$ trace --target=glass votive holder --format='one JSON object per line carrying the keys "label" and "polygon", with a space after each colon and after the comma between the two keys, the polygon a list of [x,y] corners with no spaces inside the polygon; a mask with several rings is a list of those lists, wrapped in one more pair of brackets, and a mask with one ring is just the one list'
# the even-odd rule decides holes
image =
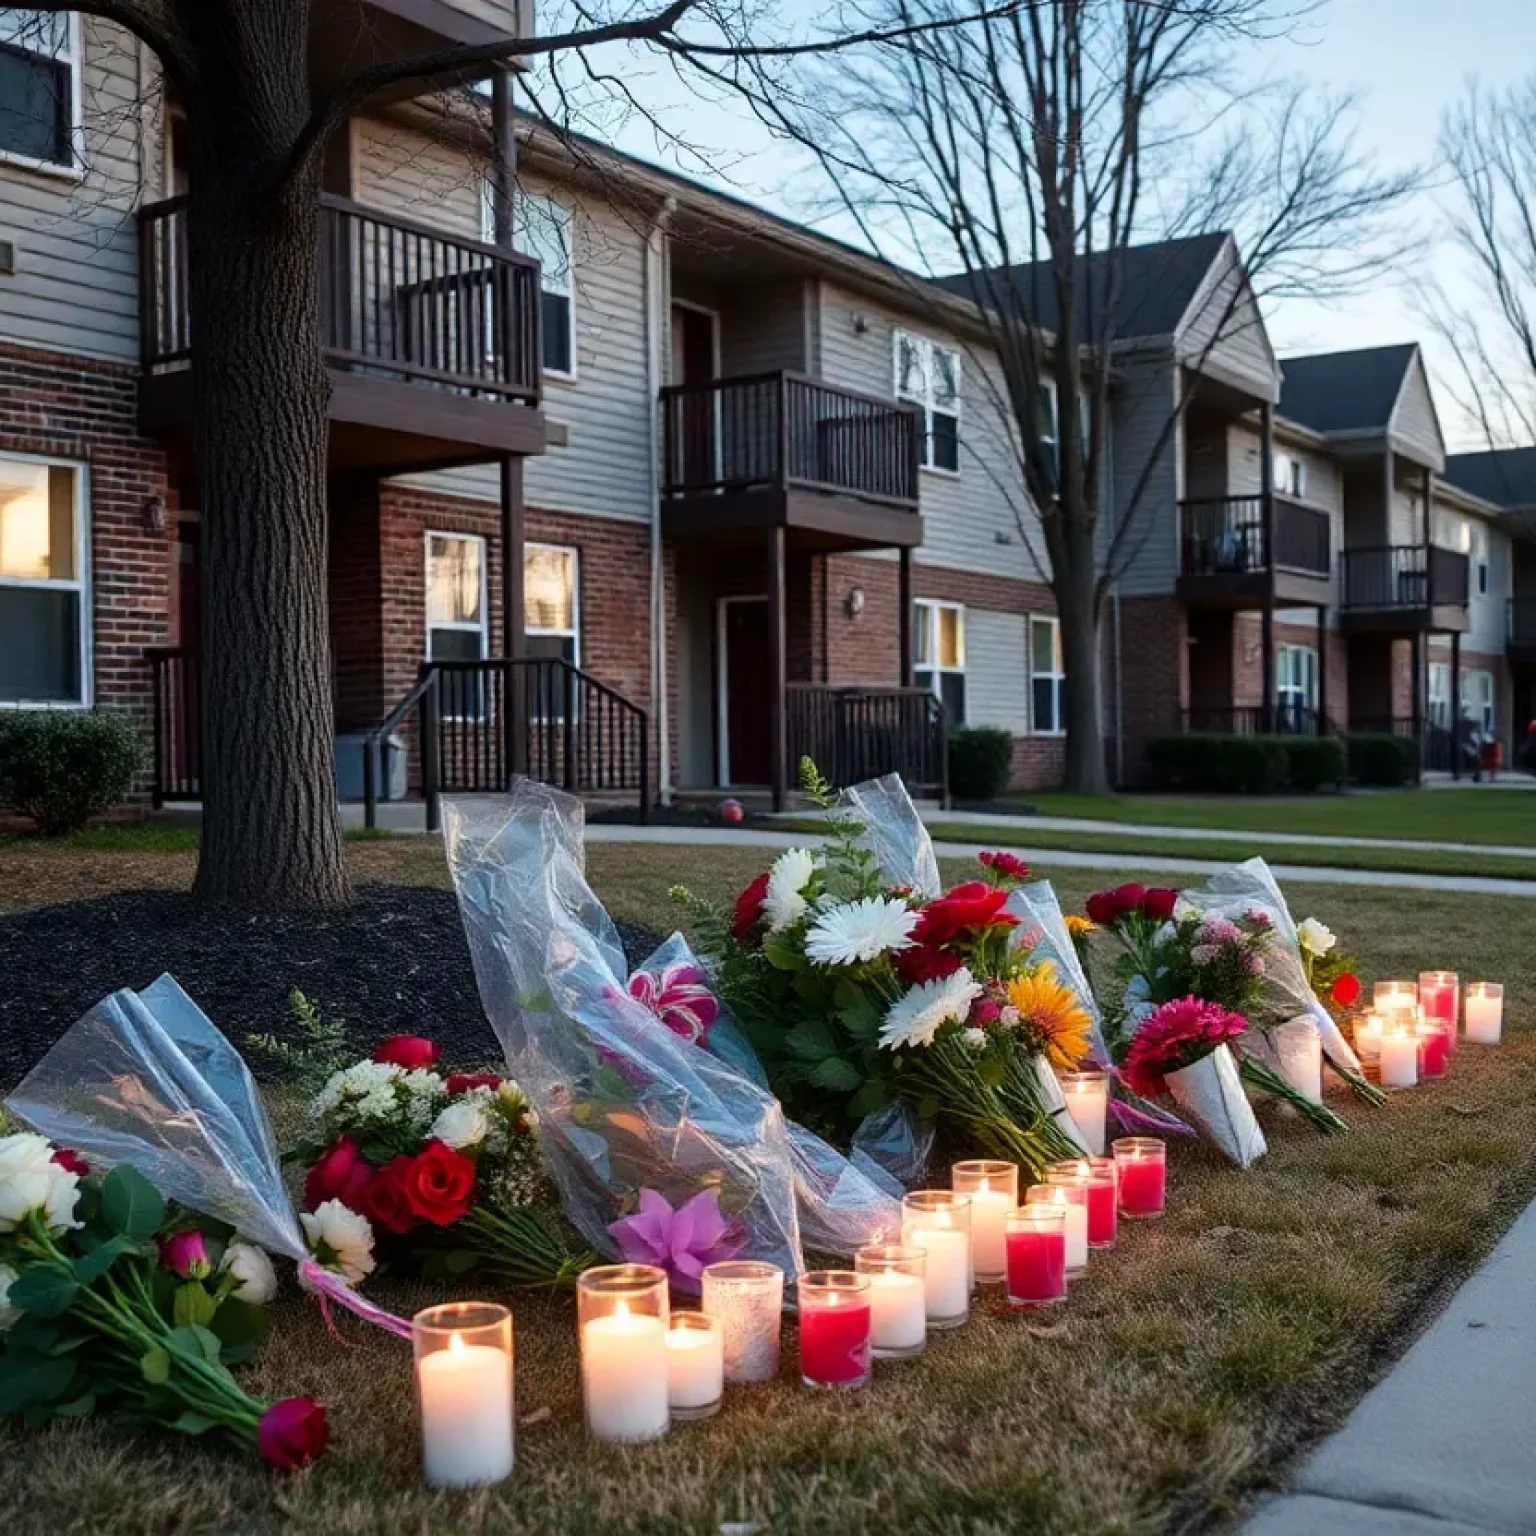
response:
{"label": "glass votive holder", "polygon": [[1067,1160],[1054,1164],[1046,1172],[1046,1183],[1083,1182],[1087,1190],[1087,1240],[1089,1249],[1113,1247],[1117,1237],[1118,1180],[1114,1161],[1109,1156]]}
{"label": "glass votive holder", "polygon": [[719,1321],[722,1330],[725,1380],[733,1384],[757,1383],[772,1380],[779,1371],[780,1337],[784,1298],[784,1271],[776,1265],[760,1261],[736,1260],[707,1265],[701,1277],[701,1309]]}
{"label": "glass votive holder", "polygon": [[970,1230],[971,1204],[970,1196],[947,1190],[912,1191],[903,1196],[901,1245],[921,1249],[925,1254],[925,1300],[928,1329],[945,1329],[961,1326],[968,1320],[972,1287]]}
{"label": "glass votive holder", "polygon": [[1418,981],[1418,1001],[1426,1021],[1439,1022],[1447,1026],[1451,1048],[1454,1048],[1459,1015],[1459,976],[1453,971],[1427,971],[1420,973]]}
{"label": "glass votive holder", "polygon": [[1094,1067],[1059,1073],[1058,1077],[1070,1118],[1076,1128],[1080,1142],[1090,1156],[1103,1156],[1106,1151],[1106,1133],[1109,1080],[1107,1073]]}
{"label": "glass votive holder", "polygon": [[1005,1219],[1008,1212],[1018,1207],[1018,1164],[999,1160],[978,1159],[959,1162],[952,1166],[952,1188],[956,1192],[968,1195],[971,1201],[970,1224],[973,1281],[978,1284],[1000,1283],[1005,1276]]}
{"label": "glass votive holder", "polygon": [[872,1334],[871,1277],[854,1271],[811,1271],[798,1280],[799,1321],[798,1326],[802,1381],[813,1387],[846,1389],[862,1387],[869,1381],[872,1365]]}
{"label": "glass votive holder", "polygon": [[1110,1148],[1116,1166],[1118,1183],[1119,1215],[1129,1219],[1154,1219],[1164,1216],[1166,1205],[1166,1144],[1157,1137],[1126,1137],[1115,1140]]}
{"label": "glass votive holder", "polygon": [[586,1419],[589,1431],[598,1440],[614,1442],[645,1441],[665,1436],[671,1420],[666,1340],[669,1314],[668,1283],[664,1269],[650,1265],[618,1264],[588,1269],[577,1278],[577,1307]]}
{"label": "glass votive holder", "polygon": [[1066,1274],[1069,1281],[1080,1277],[1086,1269],[1088,1261],[1087,1227],[1088,1223],[1088,1192],[1086,1176],[1062,1173],[1044,1184],[1033,1186],[1024,1195],[1025,1205],[1041,1204],[1062,1210],[1064,1217]]}
{"label": "glass votive holder", "polygon": [[1026,1204],[1008,1216],[1006,1226],[1007,1261],[1005,1293],[1009,1306],[1022,1309],[1035,1309],[1058,1304],[1067,1294],[1066,1248],[1066,1209],[1053,1204],[1035,1202]]}
{"label": "glass votive holder", "polygon": [[1404,1011],[1390,1014],[1382,1031],[1378,1078],[1380,1086],[1385,1089],[1411,1089],[1418,1085],[1418,1043],[1417,1026]]}
{"label": "glass votive holder", "polygon": [[462,1487],[499,1482],[511,1475],[514,1465],[513,1327],[510,1310],[497,1304],[468,1302],[436,1306],[417,1313],[412,1321],[412,1340],[425,1481],[432,1488]]}
{"label": "glass votive holder", "polygon": [[1480,1044],[1498,1044],[1501,1038],[1504,991],[1504,984],[1488,982],[1473,982],[1467,986],[1464,1000],[1465,1034],[1468,1042]]}
{"label": "glass votive holder", "polygon": [[1362,1063],[1373,1063],[1379,1061],[1381,1040],[1384,1024],[1383,1014],[1372,1010],[1358,1017],[1353,1024],[1353,1041],[1355,1050]]}
{"label": "glass votive holder", "polygon": [[922,1249],[888,1244],[859,1248],[854,1257],[855,1272],[869,1277],[872,1316],[871,1341],[875,1359],[907,1359],[923,1353],[927,1328],[925,1280],[926,1256]]}
{"label": "glass votive holder", "polygon": [[666,1340],[669,1408],[671,1419],[682,1421],[707,1418],[718,1412],[723,1396],[724,1372],[722,1331],[718,1319],[698,1311],[684,1311],[671,1314]]}
{"label": "glass votive holder", "polygon": [[1443,1020],[1424,1017],[1415,1027],[1418,1054],[1417,1071],[1420,1080],[1443,1076],[1448,1069],[1452,1040],[1452,1031]]}
{"label": "glass votive holder", "polygon": [[1409,980],[1386,980],[1373,983],[1373,1011],[1388,1012],[1399,1009],[1416,1007],[1419,1001],[1417,983]]}

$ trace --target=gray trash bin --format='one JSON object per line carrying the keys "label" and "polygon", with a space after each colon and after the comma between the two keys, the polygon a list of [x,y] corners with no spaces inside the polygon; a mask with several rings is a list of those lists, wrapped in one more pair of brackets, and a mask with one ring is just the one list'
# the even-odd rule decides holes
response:
{"label": "gray trash bin", "polygon": [[[364,732],[347,732],[337,734],[334,746],[334,764],[338,799],[342,801],[361,801],[364,797]],[[399,735],[391,735],[379,745],[375,782],[376,792],[380,800],[404,800],[408,791],[406,743]]]}

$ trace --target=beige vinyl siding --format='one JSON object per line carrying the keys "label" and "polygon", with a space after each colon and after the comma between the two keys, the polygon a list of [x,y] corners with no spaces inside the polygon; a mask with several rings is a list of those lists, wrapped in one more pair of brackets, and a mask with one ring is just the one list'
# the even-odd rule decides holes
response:
{"label": "beige vinyl siding", "polygon": [[510,37],[531,36],[533,29],[533,9],[531,0],[523,0],[522,5],[516,0],[442,0],[447,7]]}
{"label": "beige vinyl siding", "polygon": [[1018,737],[1027,733],[1029,725],[1029,682],[1026,645],[1026,619],[1025,615],[974,608],[966,608],[966,687],[967,725],[1001,728]]}
{"label": "beige vinyl siding", "polygon": [[1179,555],[1178,501],[1182,493],[1179,470],[1181,429],[1170,431],[1159,447],[1159,438],[1176,408],[1176,368],[1169,350],[1153,349],[1122,361],[1112,402],[1113,484],[1114,514],[1101,523],[1106,544],[1116,529],[1130,521],[1119,585],[1123,595],[1171,594],[1178,573]]}
{"label": "beige vinyl siding", "polygon": [[16,274],[0,277],[0,340],[57,351],[136,362],[139,352],[136,207],[158,195],[155,185],[143,191],[157,163],[158,112],[142,99],[155,78],[153,61],[144,57],[145,89],[141,92],[139,44],[123,30],[92,18],[80,19],[86,168],[83,179],[30,170],[0,161],[0,238],[15,242]]}
{"label": "beige vinyl siding", "polygon": [[1416,353],[1409,367],[1389,425],[1389,432],[1418,457],[1429,462],[1438,471],[1444,467],[1445,449],[1422,358]]}
{"label": "beige vinyl siding", "polygon": [[1279,370],[1263,320],[1230,240],[1189,306],[1177,339],[1178,356],[1190,367],[1262,399],[1278,400],[1280,380]]}

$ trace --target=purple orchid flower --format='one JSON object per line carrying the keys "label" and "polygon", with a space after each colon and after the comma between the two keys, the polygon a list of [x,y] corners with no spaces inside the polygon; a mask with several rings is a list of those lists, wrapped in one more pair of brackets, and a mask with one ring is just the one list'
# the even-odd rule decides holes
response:
{"label": "purple orchid flower", "polygon": [[709,1187],[674,1210],[664,1195],[649,1187],[640,1191],[638,1211],[609,1225],[608,1232],[615,1238],[625,1262],[655,1265],[665,1269],[670,1279],[693,1291],[699,1289],[703,1269],[708,1265],[733,1258],[744,1246],[740,1240],[731,1240],[731,1225],[719,1210],[718,1190]]}

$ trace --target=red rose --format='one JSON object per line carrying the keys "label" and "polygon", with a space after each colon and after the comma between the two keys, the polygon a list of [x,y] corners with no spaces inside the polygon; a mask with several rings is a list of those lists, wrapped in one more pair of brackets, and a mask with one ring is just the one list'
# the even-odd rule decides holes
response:
{"label": "red rose", "polygon": [[1090,919],[1101,926],[1112,927],[1121,919],[1132,912],[1139,911],[1147,896],[1147,890],[1139,884],[1131,883],[1113,889],[1099,892],[1090,896],[1085,903],[1085,910]]}
{"label": "red rose", "polygon": [[1141,903],[1141,912],[1152,921],[1165,922],[1172,918],[1179,895],[1177,890],[1169,888],[1149,888],[1144,893]]}
{"label": "red rose", "polygon": [[739,895],[735,903],[731,928],[732,936],[739,942],[745,942],[762,913],[770,877],[768,872],[764,872],[751,882]]}
{"label": "red rose", "polygon": [[475,1161],[464,1153],[435,1140],[429,1142],[411,1163],[404,1180],[406,1198],[413,1216],[438,1226],[450,1225],[464,1215],[473,1201],[476,1177]]}
{"label": "red rose", "polygon": [[257,1442],[261,1455],[275,1469],[289,1471],[307,1466],[322,1454],[328,1441],[326,1410],[312,1398],[296,1397],[282,1400],[272,1405],[262,1416],[257,1425]]}
{"label": "red rose", "polygon": [[910,987],[952,975],[961,968],[961,958],[952,952],[933,946],[915,946],[896,952],[894,959],[895,969],[902,980]]}
{"label": "red rose", "polygon": [[449,1075],[446,1080],[446,1089],[449,1095],[456,1095],[482,1087],[499,1088],[503,1080],[500,1075],[494,1072],[482,1073],[457,1073]]}
{"label": "red rose", "polygon": [[392,1159],[380,1169],[365,1192],[363,1213],[376,1226],[398,1235],[407,1233],[417,1220],[407,1189],[416,1159],[403,1155]]}
{"label": "red rose", "polygon": [[1331,991],[1331,997],[1334,1003],[1343,1008],[1353,1007],[1359,1000],[1362,992],[1362,984],[1358,976],[1352,973],[1344,973],[1334,981]]}
{"label": "red rose", "polygon": [[950,892],[923,908],[912,936],[921,945],[941,945],[949,942],[965,931],[997,925],[1015,927],[1019,919],[1002,911],[1007,899],[1007,892],[982,881],[968,881],[955,886]]}
{"label": "red rose", "polygon": [[402,1034],[389,1037],[380,1044],[374,1053],[373,1060],[378,1063],[397,1065],[407,1071],[431,1068],[439,1059],[440,1049],[434,1042],[423,1037]]}
{"label": "red rose", "polygon": [[978,854],[978,860],[982,865],[1001,877],[1021,882],[1027,881],[1030,874],[1030,866],[1023,860],[1011,853],[1004,851],[989,851]]}
{"label": "red rose", "polygon": [[344,1135],[335,1142],[307,1172],[304,1189],[306,1209],[313,1210],[329,1199],[338,1199],[354,1210],[363,1210],[363,1197],[376,1176],[376,1170],[361,1154],[354,1138]]}
{"label": "red rose", "polygon": [[82,1179],[90,1173],[90,1166],[78,1153],[71,1149],[61,1147],[54,1151],[51,1160],[54,1164]]}

